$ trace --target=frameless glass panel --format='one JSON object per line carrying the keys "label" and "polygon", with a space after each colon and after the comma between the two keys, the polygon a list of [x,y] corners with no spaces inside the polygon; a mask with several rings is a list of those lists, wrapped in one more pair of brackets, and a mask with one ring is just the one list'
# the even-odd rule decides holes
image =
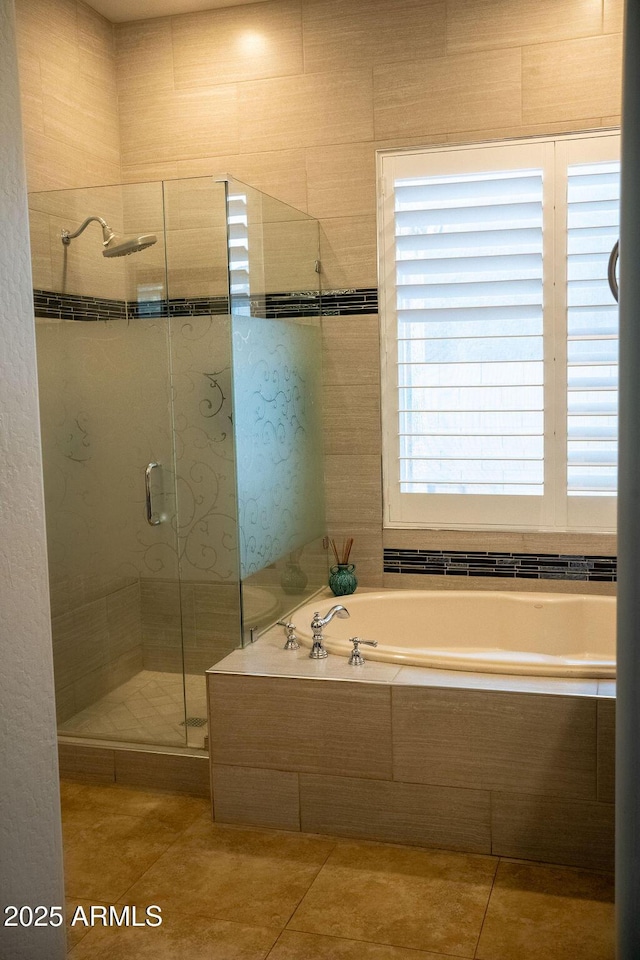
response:
{"label": "frameless glass panel", "polygon": [[251,639],[251,632],[283,616],[327,582],[327,559],[322,540],[325,532],[321,419],[321,345],[318,261],[318,224],[312,218],[237,181],[228,180],[227,187],[234,406],[244,641]]}
{"label": "frameless glass panel", "polygon": [[[178,575],[174,449],[170,389],[162,187],[158,183],[33,194],[30,199],[34,262],[34,279],[56,689],[60,732],[75,736],[167,745],[185,744],[181,609]],[[62,229],[73,235],[88,217],[100,217],[67,243],[61,241]]]}
{"label": "frameless glass panel", "polygon": [[203,747],[207,726],[205,671],[240,645],[240,608],[236,492],[232,404],[231,340],[228,295],[227,236],[225,185],[209,177],[164,182],[166,216],[167,266],[178,502],[177,523],[180,589],[182,599],[187,738],[188,746]]}

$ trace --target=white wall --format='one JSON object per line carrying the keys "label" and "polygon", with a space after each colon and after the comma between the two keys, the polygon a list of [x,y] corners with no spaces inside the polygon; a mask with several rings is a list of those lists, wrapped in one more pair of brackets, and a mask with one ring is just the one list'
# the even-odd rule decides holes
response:
{"label": "white wall", "polygon": [[62,862],[53,677],[47,578],[33,316],[31,301],[31,276],[25,181],[21,133],[13,0],[0,0],[0,703],[0,767],[2,779],[0,801],[0,956],[18,960],[61,960],[65,954],[64,927],[8,928],[3,926],[5,905],[63,905]]}

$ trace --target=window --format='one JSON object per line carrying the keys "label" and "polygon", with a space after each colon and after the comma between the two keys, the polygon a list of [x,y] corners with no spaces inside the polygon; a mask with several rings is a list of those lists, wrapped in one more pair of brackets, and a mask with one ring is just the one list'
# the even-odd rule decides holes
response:
{"label": "window", "polygon": [[428,151],[390,153],[381,155],[380,251],[383,340],[383,423],[386,524],[391,526],[482,527],[559,530],[611,530],[615,525],[617,438],[617,307],[607,284],[608,255],[619,234],[619,135],[607,133]]}

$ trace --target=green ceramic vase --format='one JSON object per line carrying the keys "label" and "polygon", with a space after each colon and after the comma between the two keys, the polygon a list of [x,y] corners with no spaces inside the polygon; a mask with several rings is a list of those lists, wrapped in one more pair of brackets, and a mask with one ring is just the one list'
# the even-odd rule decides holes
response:
{"label": "green ceramic vase", "polygon": [[335,596],[341,596],[353,594],[357,588],[358,582],[355,573],[355,565],[351,563],[334,565],[330,569],[329,586]]}

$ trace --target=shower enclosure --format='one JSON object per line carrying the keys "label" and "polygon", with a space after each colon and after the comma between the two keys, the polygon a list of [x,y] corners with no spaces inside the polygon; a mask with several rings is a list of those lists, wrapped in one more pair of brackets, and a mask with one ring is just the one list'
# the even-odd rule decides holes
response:
{"label": "shower enclosure", "polygon": [[168,747],[204,748],[206,731],[205,670],[294,608],[326,583],[320,388],[320,311],[317,221],[229,177],[144,183],[31,194],[30,209],[56,690],[60,735]]}

